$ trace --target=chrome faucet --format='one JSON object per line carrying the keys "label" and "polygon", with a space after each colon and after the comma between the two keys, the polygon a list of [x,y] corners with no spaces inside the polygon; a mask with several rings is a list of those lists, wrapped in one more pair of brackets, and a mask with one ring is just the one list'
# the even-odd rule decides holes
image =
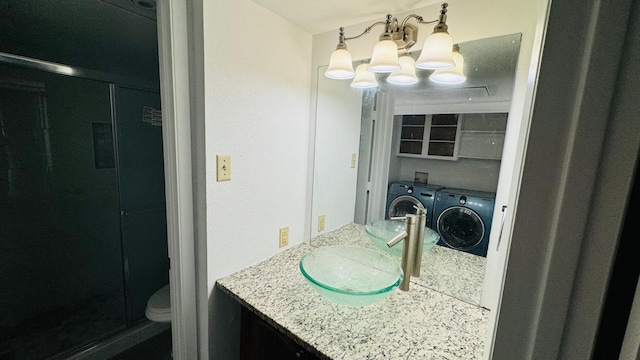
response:
{"label": "chrome faucet", "polygon": [[405,230],[386,243],[388,247],[394,246],[404,239],[405,242],[403,248],[401,264],[404,276],[399,288],[404,291],[408,291],[411,276],[420,276],[420,270],[422,258],[424,231],[426,223],[426,210],[423,208],[418,208],[415,215],[410,213],[404,217],[396,218],[391,219],[404,219],[405,223]]}

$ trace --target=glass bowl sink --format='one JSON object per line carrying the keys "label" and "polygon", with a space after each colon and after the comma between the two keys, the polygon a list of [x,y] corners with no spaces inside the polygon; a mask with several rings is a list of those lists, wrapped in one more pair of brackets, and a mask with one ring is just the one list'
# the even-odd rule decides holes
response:
{"label": "glass bowl sink", "polygon": [[350,306],[362,306],[377,302],[387,297],[401,282],[403,274],[397,260],[373,250],[359,247],[343,245],[316,248],[303,256],[299,264],[301,273],[316,291],[332,302]]}
{"label": "glass bowl sink", "polygon": [[[402,257],[403,241],[390,248],[386,245],[388,241],[405,230],[405,220],[378,220],[365,225],[365,231],[373,243],[379,248],[388,253]],[[423,242],[423,253],[428,251],[437,243],[440,238],[439,234],[435,231],[425,226]]]}

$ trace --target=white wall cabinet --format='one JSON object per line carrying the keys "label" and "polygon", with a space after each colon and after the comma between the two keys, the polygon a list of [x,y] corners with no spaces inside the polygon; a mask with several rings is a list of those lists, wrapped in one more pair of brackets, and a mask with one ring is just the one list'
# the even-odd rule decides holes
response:
{"label": "white wall cabinet", "polygon": [[464,113],[462,114],[436,114],[402,115],[399,136],[397,156],[446,160],[456,160],[460,158],[469,158],[499,160],[501,159],[508,113]]}
{"label": "white wall cabinet", "polygon": [[470,113],[468,114],[460,114],[461,127],[458,148],[458,157],[501,160],[508,113]]}
{"label": "white wall cabinet", "polygon": [[402,115],[402,119],[398,151],[398,156],[414,157],[449,160],[456,160],[457,158],[460,128],[459,114],[422,114],[420,115]]}

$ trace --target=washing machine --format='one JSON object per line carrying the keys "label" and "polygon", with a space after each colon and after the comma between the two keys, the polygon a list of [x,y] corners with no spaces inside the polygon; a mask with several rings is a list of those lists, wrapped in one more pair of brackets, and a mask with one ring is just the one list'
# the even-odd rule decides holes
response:
{"label": "washing machine", "polygon": [[388,190],[386,208],[386,218],[399,217],[409,214],[415,214],[415,210],[414,206],[427,209],[426,222],[427,227],[434,229],[433,226],[434,203],[436,191],[444,187],[437,185],[418,184],[410,181],[397,181],[389,183]]}
{"label": "washing machine", "polygon": [[437,191],[434,204],[434,229],[441,235],[438,245],[445,246],[458,250],[485,257],[487,253],[495,200],[495,193],[453,188],[445,188]]}

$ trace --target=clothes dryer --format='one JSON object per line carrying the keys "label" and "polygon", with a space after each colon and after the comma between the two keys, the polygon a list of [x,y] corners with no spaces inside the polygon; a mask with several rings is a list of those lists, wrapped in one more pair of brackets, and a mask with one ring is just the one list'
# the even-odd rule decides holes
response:
{"label": "clothes dryer", "polygon": [[427,210],[426,219],[426,226],[433,229],[433,219],[435,194],[438,189],[442,189],[444,187],[437,185],[417,184],[410,181],[398,181],[389,183],[388,190],[386,208],[386,218],[399,217],[409,214],[415,214],[415,210],[414,206],[420,208],[424,208]]}
{"label": "clothes dryer", "polygon": [[437,191],[434,204],[434,230],[438,231],[440,238],[438,244],[458,250],[485,257],[487,253],[495,200],[495,193],[453,188],[445,188]]}

